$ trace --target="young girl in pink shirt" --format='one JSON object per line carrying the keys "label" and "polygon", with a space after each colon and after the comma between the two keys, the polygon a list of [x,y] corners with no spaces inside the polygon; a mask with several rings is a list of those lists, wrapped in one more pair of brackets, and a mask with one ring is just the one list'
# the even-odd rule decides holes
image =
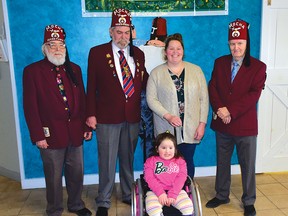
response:
{"label": "young girl in pink shirt", "polygon": [[174,136],[168,132],[159,134],[156,138],[154,149],[154,154],[145,161],[144,168],[144,178],[148,185],[151,190],[147,192],[147,196],[145,201],[147,214],[150,216],[159,216],[163,215],[162,206],[173,206],[179,210],[183,215],[188,216],[192,216],[193,212],[193,204],[187,193],[182,189],[187,178],[187,168],[185,160],[181,157],[177,150],[177,144],[176,140]]}

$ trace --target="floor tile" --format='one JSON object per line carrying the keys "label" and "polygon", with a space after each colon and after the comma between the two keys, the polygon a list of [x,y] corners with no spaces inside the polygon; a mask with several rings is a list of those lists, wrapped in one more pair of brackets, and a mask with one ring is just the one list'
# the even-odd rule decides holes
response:
{"label": "floor tile", "polygon": [[257,215],[260,216],[285,216],[286,214],[281,211],[282,210],[276,209],[274,210],[261,210],[257,211]]}
{"label": "floor tile", "polygon": [[267,196],[268,199],[271,200],[272,203],[279,208],[287,209],[288,207],[288,195],[270,195],[272,196]]}
{"label": "floor tile", "polygon": [[264,196],[260,197],[257,197],[255,205],[255,208],[258,210],[276,209],[277,209],[277,206],[268,198]]}
{"label": "floor tile", "polygon": [[215,212],[218,214],[220,214],[235,213],[242,212],[243,215],[243,207],[242,209],[241,204],[239,200],[237,199],[230,199],[230,203],[222,205],[218,206],[220,207],[215,208]]}
{"label": "floor tile", "polygon": [[278,181],[278,182],[283,183],[288,183],[288,176],[286,172],[284,173],[285,172],[281,173],[283,172],[279,173],[272,173],[270,174],[271,176],[272,177]]}
{"label": "floor tile", "polygon": [[286,209],[281,209],[281,212],[285,214],[284,215],[288,216],[288,208]]}
{"label": "floor tile", "polygon": [[273,183],[271,184],[269,184],[257,185],[257,187],[265,196],[276,195],[288,195],[288,189],[281,184]]}
{"label": "floor tile", "polygon": [[265,184],[278,183],[277,180],[270,175],[268,174],[256,174],[256,184],[259,185]]}

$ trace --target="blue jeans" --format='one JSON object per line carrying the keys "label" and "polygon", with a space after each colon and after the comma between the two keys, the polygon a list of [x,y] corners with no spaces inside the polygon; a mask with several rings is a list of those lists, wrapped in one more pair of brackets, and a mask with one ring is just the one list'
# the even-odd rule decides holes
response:
{"label": "blue jeans", "polygon": [[182,143],[177,146],[177,148],[180,152],[184,158],[186,162],[187,166],[188,175],[193,179],[194,178],[195,170],[194,159],[194,155],[196,147],[197,144],[192,144]]}

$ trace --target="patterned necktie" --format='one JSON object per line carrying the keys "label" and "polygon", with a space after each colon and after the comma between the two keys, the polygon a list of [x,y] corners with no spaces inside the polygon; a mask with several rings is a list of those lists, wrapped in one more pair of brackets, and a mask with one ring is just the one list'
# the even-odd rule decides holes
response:
{"label": "patterned necktie", "polygon": [[238,71],[238,68],[239,64],[235,61],[233,61],[233,65],[231,73],[231,83],[232,83]]}
{"label": "patterned necktie", "polygon": [[123,51],[121,50],[118,51],[118,52],[120,55],[120,59],[119,57],[123,81],[123,89],[125,94],[129,97],[131,97],[133,94],[135,90],[134,89],[133,78],[131,72],[131,71],[124,55]]}
{"label": "patterned necktie", "polygon": [[54,69],[56,72],[56,81],[58,85],[59,91],[62,97],[65,104],[65,110],[67,110],[69,118],[71,117],[70,109],[69,106],[65,90],[62,77],[60,73],[60,69],[59,67],[55,67]]}

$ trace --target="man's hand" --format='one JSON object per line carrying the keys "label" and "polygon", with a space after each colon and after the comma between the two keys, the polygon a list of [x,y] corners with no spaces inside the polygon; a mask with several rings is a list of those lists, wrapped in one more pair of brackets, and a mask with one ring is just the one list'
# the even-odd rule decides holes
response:
{"label": "man's hand", "polygon": [[49,145],[48,144],[46,140],[44,139],[45,140],[38,141],[36,142],[36,146],[39,148],[43,149],[47,149]]}
{"label": "man's hand", "polygon": [[223,120],[222,118],[222,121],[224,124],[229,124],[231,121],[231,116],[227,116],[229,117],[225,117]]}
{"label": "man's hand", "polygon": [[87,126],[88,126],[94,130],[95,130],[97,125],[97,121],[95,116],[91,116],[87,118],[86,121]]}
{"label": "man's hand", "polygon": [[84,139],[86,140],[90,140],[92,137],[92,132],[84,132]]}
{"label": "man's hand", "polygon": [[228,111],[227,107],[222,107],[217,110],[217,114],[222,120],[227,117],[230,116],[230,112]]}

